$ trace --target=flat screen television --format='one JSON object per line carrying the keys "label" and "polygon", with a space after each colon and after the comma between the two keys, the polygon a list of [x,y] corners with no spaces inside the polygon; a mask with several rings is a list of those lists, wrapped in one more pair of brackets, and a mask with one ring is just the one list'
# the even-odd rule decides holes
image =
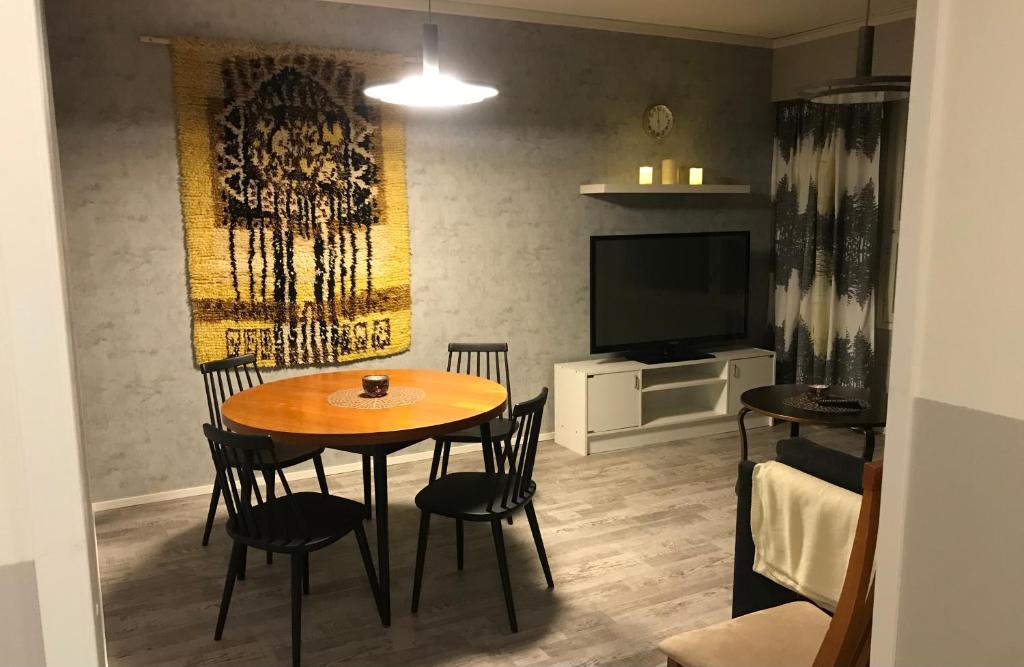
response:
{"label": "flat screen television", "polygon": [[747,338],[749,257],[749,232],[689,233],[600,236],[591,236],[591,326],[591,353],[625,351],[630,358],[649,363],[711,356],[697,351],[695,347]]}

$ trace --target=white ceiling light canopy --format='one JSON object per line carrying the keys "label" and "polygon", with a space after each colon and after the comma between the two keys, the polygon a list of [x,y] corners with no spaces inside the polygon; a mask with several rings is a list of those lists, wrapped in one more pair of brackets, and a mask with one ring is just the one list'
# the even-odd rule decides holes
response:
{"label": "white ceiling light canopy", "polygon": [[364,91],[367,96],[392,104],[416,107],[451,107],[477,103],[497,95],[498,91],[494,87],[464,82],[452,76],[440,73],[438,26],[431,21],[430,5],[428,1],[428,22],[423,25],[423,73],[407,77],[397,82],[370,86]]}

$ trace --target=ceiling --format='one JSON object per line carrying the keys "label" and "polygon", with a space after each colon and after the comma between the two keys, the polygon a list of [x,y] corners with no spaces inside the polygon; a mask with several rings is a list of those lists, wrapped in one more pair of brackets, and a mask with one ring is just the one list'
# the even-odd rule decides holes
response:
{"label": "ceiling", "polygon": [[[856,29],[863,21],[868,0],[482,0],[433,0],[433,12],[495,18],[692,38],[764,46],[779,46]],[[872,23],[884,23],[913,16],[916,0],[871,0]],[[428,0],[346,0],[350,4],[363,4],[405,9],[424,10]]]}

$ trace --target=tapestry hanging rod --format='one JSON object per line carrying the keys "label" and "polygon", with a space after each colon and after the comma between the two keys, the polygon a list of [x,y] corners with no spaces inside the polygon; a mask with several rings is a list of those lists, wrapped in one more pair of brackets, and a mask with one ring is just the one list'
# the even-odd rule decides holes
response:
{"label": "tapestry hanging rod", "polygon": [[[171,38],[162,36],[144,35],[139,35],[139,42],[147,44],[170,45],[171,43]],[[407,56],[403,58],[403,62],[408,63],[418,63],[422,62],[421,57],[413,57]]]}

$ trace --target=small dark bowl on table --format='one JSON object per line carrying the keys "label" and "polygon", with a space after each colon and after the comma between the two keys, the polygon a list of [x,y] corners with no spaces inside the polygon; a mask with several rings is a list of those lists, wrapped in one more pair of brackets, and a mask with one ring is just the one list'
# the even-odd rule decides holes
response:
{"label": "small dark bowl on table", "polygon": [[807,386],[808,392],[814,399],[819,399],[827,396],[830,388],[830,386],[826,384],[811,384]]}
{"label": "small dark bowl on table", "polygon": [[385,396],[388,392],[389,386],[389,377],[386,375],[367,375],[362,378],[362,385],[364,393],[369,397],[378,398]]}

